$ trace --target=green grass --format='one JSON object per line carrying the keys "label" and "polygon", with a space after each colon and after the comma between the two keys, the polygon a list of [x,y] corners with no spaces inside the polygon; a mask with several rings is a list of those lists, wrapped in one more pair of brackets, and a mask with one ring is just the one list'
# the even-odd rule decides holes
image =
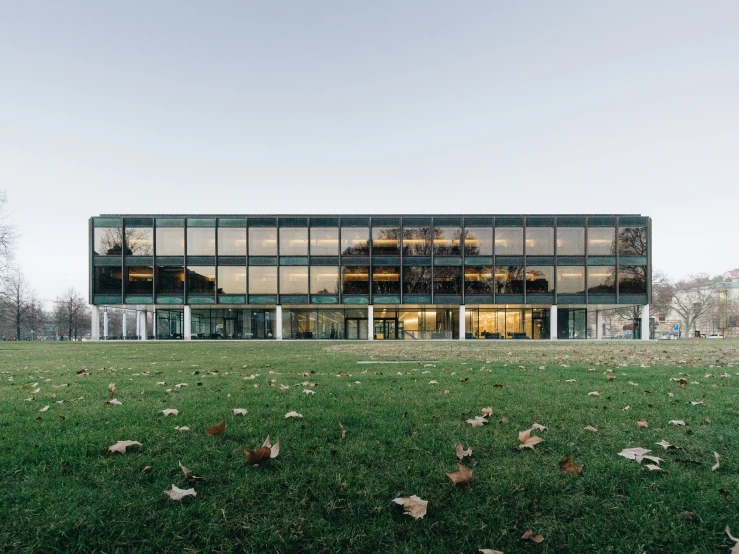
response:
{"label": "green grass", "polygon": [[[270,343],[2,344],[0,357],[0,552],[407,552],[472,553],[481,547],[507,552],[729,552],[726,524],[739,534],[739,404],[739,343],[727,341],[560,343],[469,341],[462,343]],[[455,487],[444,473],[456,471],[455,444],[473,448],[474,476],[468,488]],[[267,435],[281,443],[280,456],[257,468],[246,465],[243,450],[260,447]],[[654,450],[667,473],[658,473],[617,455],[622,449],[639,446]],[[425,519],[405,517],[391,499],[415,494],[429,502]],[[536,422],[548,426],[535,450],[518,450],[518,433]],[[197,497],[174,502],[162,493],[173,485],[197,490]],[[581,476],[562,475],[557,462],[569,456],[585,466]],[[123,455],[107,453],[107,447],[124,438],[144,443]],[[490,423],[478,429],[464,423],[487,406],[494,408]],[[439,360],[431,368],[422,364],[356,364],[362,360]],[[225,418],[228,426],[224,435],[211,438],[204,431]],[[518,539],[528,528],[546,537],[539,545]],[[115,383],[122,406],[107,405],[109,383]],[[178,466],[179,461],[204,479],[187,483]],[[682,448],[665,452],[654,443],[663,439]],[[303,394],[303,381],[316,382],[315,395]],[[721,455],[721,469],[712,473],[714,450]],[[687,377],[689,384],[680,389],[672,377]],[[177,408],[180,415],[163,417],[164,408]],[[231,415],[234,408],[248,408],[246,417]],[[667,425],[671,419],[685,420],[687,427]],[[294,409],[304,419],[284,419]],[[644,430],[635,425],[643,417],[650,425]],[[598,434],[582,430],[587,424],[599,428]],[[192,431],[179,433],[173,427],[185,425]],[[605,375],[610,369],[617,378],[609,383]],[[339,421],[347,431],[342,441]],[[33,382],[42,390],[32,395]]]}

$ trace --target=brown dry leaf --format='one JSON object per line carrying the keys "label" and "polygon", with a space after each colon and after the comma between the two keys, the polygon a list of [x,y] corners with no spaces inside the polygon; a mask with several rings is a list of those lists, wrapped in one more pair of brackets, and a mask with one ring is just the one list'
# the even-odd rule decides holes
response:
{"label": "brown dry leaf", "polygon": [[173,500],[180,500],[186,496],[195,496],[198,494],[192,488],[188,489],[181,489],[177,487],[173,484],[171,490],[167,491],[162,491],[166,494]]}
{"label": "brown dry leaf", "polygon": [[545,426],[541,425],[537,423],[534,423],[531,428],[531,430],[540,430],[544,431],[549,429]]}
{"label": "brown dry leaf", "polygon": [[713,453],[716,461],[716,464],[710,469],[713,471],[715,471],[720,468],[720,462],[719,464],[720,457],[718,453],[714,451]]}
{"label": "brown dry leaf", "polygon": [[730,552],[730,554],[739,554],[739,539],[735,538],[731,533],[729,528],[727,524],[725,531],[730,539],[735,543]]}
{"label": "brown dry leaf", "polygon": [[294,417],[296,418],[300,418],[304,417],[300,414],[294,411],[290,411],[292,412],[288,412],[285,416],[285,418],[290,418]]}
{"label": "brown dry leaf", "polygon": [[503,554],[503,552],[501,551],[490,549],[478,549],[475,554]]}
{"label": "brown dry leaf", "polygon": [[462,443],[458,443],[456,447],[456,454],[459,460],[461,460],[465,457],[471,456],[472,454],[472,450],[473,449],[469,448],[466,450],[464,450]]}
{"label": "brown dry leaf", "polygon": [[521,539],[526,540],[531,540],[532,542],[539,543],[543,542],[544,538],[541,534],[534,536],[532,530],[527,530],[521,537]]}
{"label": "brown dry leaf", "polygon": [[589,425],[589,426],[584,427],[584,430],[587,430],[593,432],[598,432],[598,429],[594,427]]}
{"label": "brown dry leaf", "polygon": [[645,464],[645,467],[651,471],[658,471],[662,472],[667,473],[666,471],[657,465],[653,464]]}
{"label": "brown dry leaf", "polygon": [[508,417],[504,416],[499,420],[499,424],[507,424],[509,421]]}
{"label": "brown dry leaf", "polygon": [[153,468],[154,467],[148,465],[144,467],[141,472],[143,473],[147,473],[151,471]]}
{"label": "brown dry leaf", "polygon": [[488,417],[488,418],[492,415],[493,411],[491,407],[481,408],[481,412],[483,416],[484,417]]}
{"label": "brown dry leaf", "polygon": [[671,420],[667,423],[669,424],[679,426],[684,426],[686,425],[684,421],[682,420]]}
{"label": "brown dry leaf", "polygon": [[666,450],[670,449],[671,448],[678,448],[667,441],[663,439],[660,442],[654,443],[661,446]]}
{"label": "brown dry leaf", "polygon": [[488,422],[488,420],[487,419],[481,416],[477,416],[473,419],[470,419],[466,420],[466,424],[467,423],[474,427],[479,427],[484,426],[482,425]]}
{"label": "brown dry leaf", "polygon": [[118,452],[125,455],[127,447],[135,445],[143,446],[140,442],[136,441],[125,440],[123,441],[119,441],[115,444],[109,447],[108,450],[110,452]]}
{"label": "brown dry leaf", "polygon": [[182,427],[177,426],[176,425],[175,430],[182,432],[183,431],[188,431],[190,430],[189,427],[185,426],[180,426]]}
{"label": "brown dry leaf", "polygon": [[163,413],[165,417],[171,415],[178,415],[178,413],[179,413],[177,409],[165,409],[160,411]]}
{"label": "brown dry leaf", "polygon": [[683,389],[688,382],[687,379],[683,378],[679,378],[677,381],[678,383],[678,387],[681,389]]}
{"label": "brown dry leaf", "polygon": [[269,435],[261,447],[253,452],[251,452],[244,450],[245,457],[248,465],[258,465],[258,464],[278,456],[280,447],[278,441],[273,447],[271,444]]}
{"label": "brown dry leaf", "polygon": [[191,470],[181,464],[181,462],[178,462],[179,466],[181,469],[184,475],[184,479],[188,479],[192,472]]}
{"label": "brown dry leaf", "polygon": [[233,409],[233,414],[234,416],[239,415],[245,416],[247,414],[247,410],[242,408],[235,408],[237,409]]}
{"label": "brown dry leaf", "polygon": [[584,464],[576,464],[572,463],[572,458],[571,456],[561,461],[560,460],[559,464],[561,471],[570,475],[581,474]]}
{"label": "brown dry leaf", "polygon": [[648,428],[648,422],[644,419],[640,419],[642,420],[638,420],[636,423],[639,428]]}
{"label": "brown dry leaf", "polygon": [[290,389],[290,387],[286,385],[280,385],[280,390],[282,391],[286,391]]}
{"label": "brown dry leaf", "polygon": [[114,383],[110,383],[108,387],[109,392],[111,397],[115,396],[116,390],[116,386]]}
{"label": "brown dry leaf", "polygon": [[530,435],[532,429],[528,429],[519,433],[519,439],[522,444],[519,445],[519,449],[525,448],[529,448],[533,449],[535,445],[545,441],[539,437]]}
{"label": "brown dry leaf", "polygon": [[342,425],[340,421],[338,424],[339,428],[341,431],[341,439],[344,439],[346,435],[346,431],[343,425]]}
{"label": "brown dry leaf", "polygon": [[122,403],[118,400],[114,398],[106,402],[106,404],[115,405],[122,405]]}
{"label": "brown dry leaf", "polygon": [[213,425],[206,431],[208,435],[215,436],[222,435],[225,431],[226,427],[226,423],[225,419],[218,425]]}
{"label": "brown dry leaf", "polygon": [[588,392],[588,396],[601,396],[601,392],[599,391]]}
{"label": "brown dry leaf", "polygon": [[447,473],[447,475],[452,481],[455,485],[466,486],[468,485],[473,473],[471,469],[464,466],[458,463],[458,471],[453,473]]}
{"label": "brown dry leaf", "polygon": [[393,502],[404,507],[404,515],[409,515],[417,519],[422,518],[426,515],[428,502],[415,495],[408,497],[400,497],[393,499]]}

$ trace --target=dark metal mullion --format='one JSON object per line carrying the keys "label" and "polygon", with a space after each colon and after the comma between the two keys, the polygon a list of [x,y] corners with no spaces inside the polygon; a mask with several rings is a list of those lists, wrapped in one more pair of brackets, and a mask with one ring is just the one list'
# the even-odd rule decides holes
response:
{"label": "dark metal mullion", "polygon": [[[404,230],[402,215],[399,219],[398,234],[398,239],[400,263],[399,269],[400,291],[400,304],[404,305],[404,281],[405,271],[403,262],[404,258],[404,242],[403,238]],[[396,339],[398,334],[397,323],[396,324]],[[396,319],[397,317],[397,309],[396,311]]]}
{"label": "dark metal mullion", "polygon": [[435,227],[435,220],[432,216],[431,221],[430,233],[431,235],[431,242],[430,246],[431,250],[431,294],[432,306],[436,307],[435,278],[434,255],[433,238]]}
{"label": "dark metal mullion", "polygon": [[527,269],[528,265],[527,260],[527,219],[529,218],[524,218],[523,231],[523,251],[524,263],[523,270],[524,268],[523,281],[523,294],[524,305],[527,304]]}
{"label": "dark metal mullion", "polygon": [[[218,296],[219,274],[219,254],[218,247],[219,243],[218,238],[218,218],[215,218],[214,231],[215,250],[214,253],[214,267],[215,273],[214,298],[215,304],[218,305]],[[225,329],[225,313],[224,315],[224,331]]]}
{"label": "dark metal mullion", "polygon": [[183,284],[183,295],[184,303],[187,304],[189,299],[188,291],[189,279],[187,271],[188,264],[187,245],[188,247],[187,234],[187,220],[185,218],[183,228],[184,239],[183,262],[183,273],[184,277]]}
{"label": "dark metal mullion", "polygon": [[[250,241],[249,232],[248,218],[245,218],[245,234],[246,238],[245,257],[246,279],[245,287],[246,301],[246,305],[249,306],[249,280],[250,276],[249,255],[249,245]],[[266,325],[266,318],[265,320],[265,327]],[[251,317],[251,311],[250,313],[250,319]]]}
{"label": "dark metal mullion", "polygon": [[277,305],[281,305],[280,271],[281,267],[280,260],[280,219],[278,216],[276,219],[276,268],[277,290],[276,299],[277,297]]}
{"label": "dark metal mullion", "polygon": [[[492,228],[492,289],[493,297],[492,299],[493,305],[497,305],[497,289],[496,266],[496,232],[496,219],[492,218],[491,224]],[[496,326],[497,324],[497,318],[496,320]]]}
{"label": "dark metal mullion", "polygon": [[584,263],[585,291],[585,300],[586,306],[590,304],[589,293],[589,218],[586,218],[584,232],[584,252],[585,256]]}
{"label": "dark metal mullion", "polygon": [[[616,304],[620,305],[620,267],[619,244],[619,229],[618,218],[616,224],[614,228],[615,238],[614,242],[615,248],[616,265],[615,266],[615,276],[616,298]],[[634,327],[635,322],[632,322],[632,327]],[[635,334],[632,330],[632,335],[636,335]]]}

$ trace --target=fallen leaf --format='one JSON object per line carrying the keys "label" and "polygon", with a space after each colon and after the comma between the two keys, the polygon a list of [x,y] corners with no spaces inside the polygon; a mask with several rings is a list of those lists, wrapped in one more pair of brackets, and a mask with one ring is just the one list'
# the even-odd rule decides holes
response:
{"label": "fallen leaf", "polygon": [[545,426],[541,425],[537,423],[534,423],[531,428],[531,430],[540,430],[544,431],[549,429]]}
{"label": "fallen leaf", "polygon": [[639,428],[648,428],[648,422],[644,419],[640,419],[642,420],[638,420],[636,423]]}
{"label": "fallen leaf", "polygon": [[464,450],[462,444],[458,443],[456,447],[456,454],[459,460],[461,460],[465,457],[471,456],[472,454],[472,450],[473,449],[469,448],[466,450]]}
{"label": "fallen leaf", "polygon": [[720,464],[719,462],[720,458],[719,454],[714,451],[713,453],[716,461],[716,464],[710,469],[713,471],[715,471],[720,468]]}
{"label": "fallen leaf", "polygon": [[499,420],[499,424],[507,424],[509,421],[508,417],[504,416]]}
{"label": "fallen leaf", "polygon": [[125,455],[127,447],[135,445],[143,446],[140,442],[136,441],[125,440],[123,441],[119,441],[113,445],[108,448],[108,452],[118,452]]}
{"label": "fallen leaf", "polygon": [[[504,552],[491,549],[478,549],[475,554],[504,554],[502,553]],[[542,369],[544,368],[539,368]]]}
{"label": "fallen leaf", "polygon": [[309,395],[314,395],[316,394],[314,390],[309,389],[305,389],[304,388],[303,393]]}
{"label": "fallen leaf", "polygon": [[702,401],[691,401],[691,405],[694,406],[700,405],[704,405],[704,402]]}
{"label": "fallen leaf", "polygon": [[119,400],[115,399],[112,399],[108,401],[107,400],[106,404],[117,405],[122,405],[122,404]]}
{"label": "fallen leaf", "polygon": [[224,418],[220,424],[216,425],[214,424],[206,431],[208,435],[215,436],[222,435],[226,428],[226,422]]}
{"label": "fallen leaf", "polygon": [[539,543],[543,542],[544,538],[541,534],[534,536],[532,530],[527,530],[521,537],[521,539],[526,540],[531,540],[532,542]]}
{"label": "fallen leaf", "polygon": [[654,443],[661,446],[666,450],[670,449],[671,448],[678,448],[667,441],[663,439],[660,442]]}
{"label": "fallen leaf", "polygon": [[188,431],[190,430],[189,427],[186,426],[178,427],[176,425],[175,430],[182,432],[184,431]]}
{"label": "fallen leaf", "polygon": [[181,469],[184,475],[184,479],[188,479],[192,472],[186,467],[181,464],[181,462],[178,462],[179,466]]}
{"label": "fallen leaf", "polygon": [[628,459],[636,460],[638,456],[641,459],[644,455],[648,454],[652,451],[643,448],[638,447],[632,448],[622,450],[619,454],[617,454]]}
{"label": "fallen leaf", "polygon": [[247,410],[242,408],[235,408],[237,409],[233,409],[233,415],[240,415],[244,416],[247,414]]}
{"label": "fallen leaf", "polygon": [[292,412],[288,412],[285,416],[285,418],[289,418],[293,417],[297,418],[301,418],[303,417],[302,414],[300,414],[294,411],[290,411]]}
{"label": "fallen leaf", "polygon": [[438,385],[438,381],[434,380],[429,380],[427,383],[430,385]]}
{"label": "fallen leaf", "polygon": [[175,389],[181,389],[182,387],[186,387],[189,385],[186,383],[180,383],[175,385]]}
{"label": "fallen leaf", "polygon": [[341,431],[341,439],[344,439],[346,435],[346,431],[343,425],[342,425],[340,421],[338,424],[339,428]]}
{"label": "fallen leaf", "polygon": [[593,432],[598,432],[598,429],[592,426],[588,426],[584,427],[584,430],[587,430]]}
{"label": "fallen leaf", "polygon": [[47,405],[37,411],[42,412],[43,412],[47,411],[50,407],[50,405]]}
{"label": "fallen leaf", "polygon": [[732,548],[730,554],[739,554],[739,539],[733,537],[729,529],[728,524],[725,529],[725,531],[731,540],[735,542],[735,544]]}
{"label": "fallen leaf", "polygon": [[160,411],[163,413],[165,417],[171,415],[178,415],[178,413],[179,413],[177,409],[165,409]]}
{"label": "fallen leaf", "polygon": [[166,382],[164,381],[160,381],[162,382],[156,382],[156,385],[166,385]]}
{"label": "fallen leaf", "polygon": [[404,507],[404,515],[409,515],[417,519],[422,518],[426,515],[428,502],[415,495],[408,497],[400,497],[393,499],[393,502]]}
{"label": "fallen leaf", "polygon": [[565,380],[565,383],[574,383],[577,381],[574,379],[569,379]]}
{"label": "fallen leaf", "polygon": [[522,444],[519,445],[519,449],[525,448],[529,448],[533,449],[535,445],[545,441],[539,437],[530,435],[532,428],[524,431],[519,432],[519,439]]}
{"label": "fallen leaf", "polygon": [[649,469],[651,471],[655,471],[666,472],[665,470],[657,465],[651,464],[645,464],[645,467]]}
{"label": "fallen leaf", "polygon": [[455,485],[466,486],[468,485],[473,473],[471,469],[464,466],[458,463],[458,471],[453,473],[447,473],[447,475],[452,481]]}
{"label": "fallen leaf", "polygon": [[581,474],[584,464],[576,464],[572,463],[572,458],[571,456],[559,462],[559,465],[562,472],[572,475]]}
{"label": "fallen leaf", "polygon": [[489,417],[492,415],[493,411],[491,407],[481,408],[481,412],[483,415],[483,417]]}
{"label": "fallen leaf", "polygon": [[688,382],[685,378],[680,378],[676,381],[678,382],[678,387],[681,389],[683,389]]}
{"label": "fallen leaf", "polygon": [[290,387],[286,385],[280,385],[280,390],[282,391],[286,391],[290,389]]}
{"label": "fallen leaf", "polygon": [[142,473],[146,473],[150,472],[153,468],[154,467],[146,465],[141,471]]}
{"label": "fallen leaf", "polygon": [[114,396],[116,392],[116,386],[114,383],[110,383],[108,387],[109,392],[111,396]]}
{"label": "fallen leaf", "polygon": [[167,491],[162,491],[166,494],[173,500],[180,500],[186,496],[196,496],[197,494],[194,489],[181,489],[177,487],[173,484],[171,490]]}
{"label": "fallen leaf", "polygon": [[685,422],[682,420],[671,420],[667,423],[669,424],[679,426],[686,426]]}
{"label": "fallen leaf", "polygon": [[597,396],[597,397],[601,396],[601,392],[599,391],[588,392],[588,396]]}
{"label": "fallen leaf", "polygon": [[488,422],[489,421],[485,418],[481,416],[477,416],[473,419],[470,419],[466,420],[466,424],[467,423],[474,427],[480,427],[484,424]]}

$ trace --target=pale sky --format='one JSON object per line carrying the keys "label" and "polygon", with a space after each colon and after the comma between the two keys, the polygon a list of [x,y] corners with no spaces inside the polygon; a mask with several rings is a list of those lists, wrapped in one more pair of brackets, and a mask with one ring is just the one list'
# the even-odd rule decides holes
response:
{"label": "pale sky", "polygon": [[287,1],[273,2],[164,0],[123,2],[0,0],[0,189],[7,191],[10,215],[22,233],[16,259],[41,298],[51,301],[72,286],[88,295],[88,217],[105,213],[492,213],[636,213],[653,217],[654,266],[676,279],[693,272],[720,273],[739,266],[736,218],[739,212],[739,1],[509,1]]}

